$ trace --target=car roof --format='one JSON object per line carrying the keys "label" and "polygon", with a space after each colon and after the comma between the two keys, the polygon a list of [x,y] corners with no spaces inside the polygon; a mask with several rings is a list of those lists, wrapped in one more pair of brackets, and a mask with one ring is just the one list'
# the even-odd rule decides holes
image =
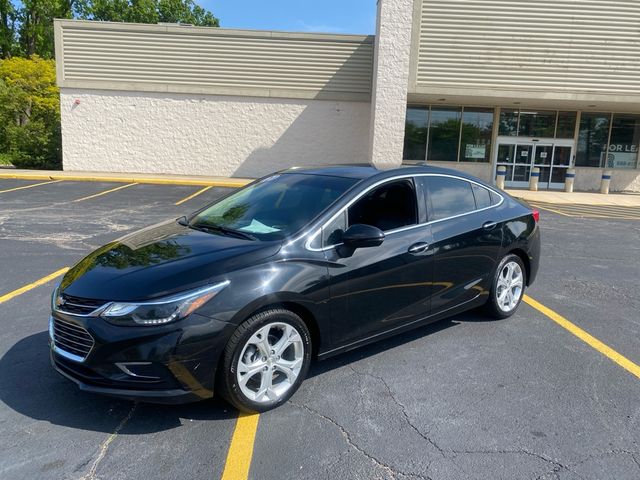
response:
{"label": "car roof", "polygon": [[429,173],[434,174],[447,174],[469,179],[476,181],[481,181],[473,176],[458,170],[433,166],[425,164],[404,165],[400,167],[389,169],[380,169],[370,164],[362,163],[354,164],[343,164],[295,167],[290,168],[282,171],[282,173],[298,173],[302,174],[330,176],[361,179],[361,180],[368,179],[375,177],[381,179],[393,177],[400,174],[404,175],[421,174]]}

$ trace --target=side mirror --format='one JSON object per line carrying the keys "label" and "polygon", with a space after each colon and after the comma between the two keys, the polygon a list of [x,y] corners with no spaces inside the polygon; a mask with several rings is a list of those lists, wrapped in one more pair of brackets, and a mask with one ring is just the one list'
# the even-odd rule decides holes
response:
{"label": "side mirror", "polygon": [[374,226],[363,224],[354,224],[345,231],[342,237],[342,241],[345,246],[353,249],[379,246],[383,243],[385,236],[381,230]]}

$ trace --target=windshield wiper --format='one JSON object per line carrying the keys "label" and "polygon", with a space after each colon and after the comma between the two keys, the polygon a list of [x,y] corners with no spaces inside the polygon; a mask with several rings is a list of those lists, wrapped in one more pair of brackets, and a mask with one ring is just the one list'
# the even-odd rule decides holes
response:
{"label": "windshield wiper", "polygon": [[188,224],[189,227],[198,230],[206,232],[218,232],[236,237],[254,241],[258,240],[258,238],[246,232],[215,224],[203,223],[195,223],[193,224]]}

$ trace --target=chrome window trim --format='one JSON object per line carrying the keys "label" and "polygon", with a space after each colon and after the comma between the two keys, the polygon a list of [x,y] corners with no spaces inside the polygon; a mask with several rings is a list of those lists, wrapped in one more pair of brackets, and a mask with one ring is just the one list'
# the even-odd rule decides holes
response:
{"label": "chrome window trim", "polygon": [[315,252],[323,252],[334,248],[344,244],[340,243],[319,248],[312,247],[311,244],[324,228],[337,218],[340,214],[347,210],[350,206],[371,190],[385,183],[408,178],[425,177],[446,177],[465,181],[478,186],[496,194],[500,199],[498,203],[483,208],[444,218],[402,227],[384,232],[386,236],[425,226],[465,216],[471,214],[499,207],[504,201],[504,196],[496,190],[471,179],[451,174],[433,173],[418,173],[414,174],[405,174],[381,180],[371,185],[353,198],[333,215],[320,227],[310,234],[305,244],[305,249]]}

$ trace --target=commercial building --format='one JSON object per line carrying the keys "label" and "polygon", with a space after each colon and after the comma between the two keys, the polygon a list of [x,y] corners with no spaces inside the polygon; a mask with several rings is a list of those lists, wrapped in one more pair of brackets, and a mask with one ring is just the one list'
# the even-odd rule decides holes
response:
{"label": "commercial building", "polygon": [[378,0],[376,36],[338,35],[216,29],[171,25],[148,25],[56,20],[56,52],[61,96],[64,169],[81,170],[258,176],[285,166],[322,163],[369,162],[386,167],[419,160],[457,168],[491,181],[499,164],[507,167],[507,185],[526,186],[533,166],[541,167],[540,187],[562,187],[567,167],[576,167],[576,190],[598,190],[603,169],[612,169],[612,191],[640,191],[640,29],[640,2],[615,0]]}

